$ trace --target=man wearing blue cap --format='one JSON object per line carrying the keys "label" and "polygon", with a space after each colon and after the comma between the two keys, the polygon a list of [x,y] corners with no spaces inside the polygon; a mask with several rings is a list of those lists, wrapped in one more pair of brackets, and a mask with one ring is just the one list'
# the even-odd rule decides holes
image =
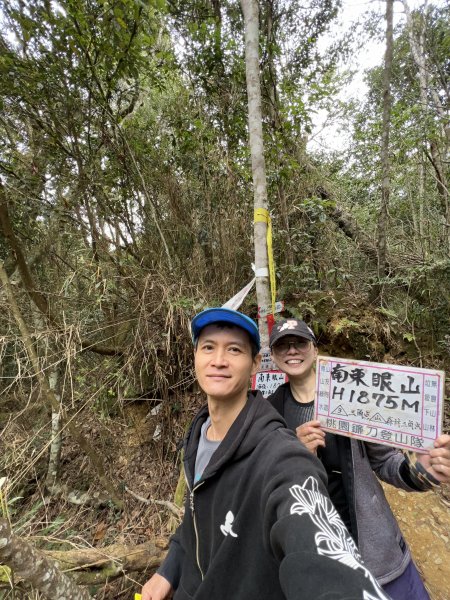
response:
{"label": "man wearing blue cap", "polygon": [[285,422],[258,392],[248,392],[248,382],[260,364],[260,340],[256,323],[244,314],[224,308],[212,308],[199,313],[192,321],[192,332],[195,349],[195,368],[197,379],[207,398],[207,404],[194,419],[184,444],[184,466],[188,490],[183,521],[171,542],[168,555],[160,569],[143,587],[141,600],[164,600],[173,596],[177,600],[281,600],[285,599],[324,600],[388,600],[360,559],[359,553],[327,495],[325,471],[319,462],[285,426]]}

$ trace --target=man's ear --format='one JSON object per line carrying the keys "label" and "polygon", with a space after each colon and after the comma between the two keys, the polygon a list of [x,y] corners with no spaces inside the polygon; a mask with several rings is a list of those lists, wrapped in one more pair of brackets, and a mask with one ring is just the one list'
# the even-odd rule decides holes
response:
{"label": "man's ear", "polygon": [[251,374],[252,376],[258,372],[260,368],[262,357],[261,353],[258,353],[253,359],[252,369]]}

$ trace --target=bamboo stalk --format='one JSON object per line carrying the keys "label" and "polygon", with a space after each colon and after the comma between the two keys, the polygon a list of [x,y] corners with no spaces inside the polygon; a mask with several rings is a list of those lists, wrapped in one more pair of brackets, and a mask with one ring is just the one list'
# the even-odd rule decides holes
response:
{"label": "bamboo stalk", "polygon": [[12,312],[20,330],[25,347],[33,368],[35,375],[38,380],[43,396],[51,407],[52,411],[56,413],[60,411],[62,418],[72,437],[89,458],[96,472],[101,483],[110,495],[112,501],[118,508],[123,509],[123,502],[119,497],[115,490],[113,485],[106,476],[102,461],[98,454],[80,432],[80,429],[73,420],[67,419],[63,408],[59,402],[50,386],[47,378],[40,368],[38,358],[28,329],[17,303],[2,261],[0,261],[0,279],[4,285],[6,293]]}

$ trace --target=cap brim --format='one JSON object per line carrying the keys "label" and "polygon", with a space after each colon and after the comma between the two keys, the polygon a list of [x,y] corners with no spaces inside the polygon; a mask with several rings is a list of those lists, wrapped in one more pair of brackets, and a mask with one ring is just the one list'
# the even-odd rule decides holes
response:
{"label": "cap brim", "polygon": [[299,338],[303,338],[317,344],[317,341],[314,335],[309,332],[305,331],[300,332],[291,330],[283,330],[285,331],[278,332],[270,338],[269,345],[271,349],[275,343],[281,339],[288,336],[294,336]]}
{"label": "cap brim", "polygon": [[206,326],[218,323],[227,323],[245,330],[248,334],[259,350],[260,344],[259,332],[256,324],[253,320],[242,313],[226,308],[209,308],[196,315],[191,322],[191,329],[194,342],[197,340],[201,332]]}

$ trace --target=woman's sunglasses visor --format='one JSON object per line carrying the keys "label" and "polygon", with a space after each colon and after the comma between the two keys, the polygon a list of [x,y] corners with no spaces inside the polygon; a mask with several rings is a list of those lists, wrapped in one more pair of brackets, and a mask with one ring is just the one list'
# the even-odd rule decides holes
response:
{"label": "woman's sunglasses visor", "polygon": [[287,354],[292,346],[297,352],[306,352],[310,349],[311,341],[304,339],[299,339],[294,341],[281,341],[277,343],[273,347],[274,351],[280,354]]}

